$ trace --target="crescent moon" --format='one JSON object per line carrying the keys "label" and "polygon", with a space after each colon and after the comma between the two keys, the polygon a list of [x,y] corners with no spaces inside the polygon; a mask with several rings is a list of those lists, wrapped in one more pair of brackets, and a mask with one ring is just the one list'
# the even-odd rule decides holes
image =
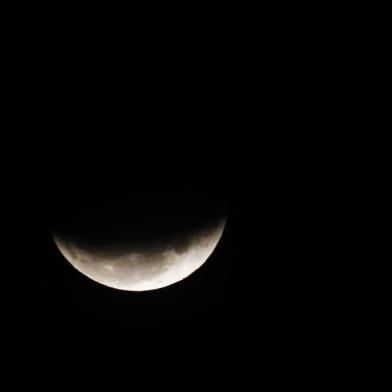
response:
{"label": "crescent moon", "polygon": [[141,291],[154,290],[171,285],[186,278],[203,265],[213,252],[222,235],[226,222],[226,218],[212,227],[197,232],[180,240],[180,248],[177,243],[172,242],[161,248],[152,247],[132,250],[107,248],[95,249],[89,249],[75,242],[57,234],[53,234],[54,241],[62,254],[71,264],[76,269],[94,281],[113,288],[128,291]]}

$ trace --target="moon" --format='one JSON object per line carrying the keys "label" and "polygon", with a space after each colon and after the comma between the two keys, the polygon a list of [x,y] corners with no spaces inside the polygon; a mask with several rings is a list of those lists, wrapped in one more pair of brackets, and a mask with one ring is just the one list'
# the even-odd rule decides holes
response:
{"label": "moon", "polygon": [[118,247],[114,246],[89,247],[72,239],[53,233],[54,240],[61,253],[76,269],[89,278],[104,285],[117,289],[129,291],[143,291],[159,289],[173,284],[186,278],[203,265],[213,252],[223,233],[226,222],[226,216],[214,223],[185,235],[180,235],[167,241],[164,245],[160,244],[156,246],[153,243],[147,246],[132,248],[123,245]]}
{"label": "moon", "polygon": [[129,291],[143,291],[160,289],[185,279],[205,263],[214,251],[222,236],[226,223],[228,211],[225,196],[225,189],[214,173],[210,176],[204,173],[199,176],[187,171],[183,174],[154,172],[144,169],[139,175],[126,173],[122,176],[110,175],[110,180],[103,177],[85,176],[77,182],[71,175],[70,188],[63,187],[53,194],[48,217],[50,229],[57,248],[68,262],[81,273],[94,281],[112,288]]}

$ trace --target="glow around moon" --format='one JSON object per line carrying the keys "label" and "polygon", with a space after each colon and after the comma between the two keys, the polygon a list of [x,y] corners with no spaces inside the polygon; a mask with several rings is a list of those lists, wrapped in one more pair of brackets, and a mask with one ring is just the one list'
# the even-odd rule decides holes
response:
{"label": "glow around moon", "polygon": [[91,279],[104,285],[121,290],[134,291],[142,291],[153,290],[168,286],[184,279],[204,264],[213,252],[221,237],[225,226],[225,219],[212,228],[195,233],[185,239],[186,246],[176,247],[174,243],[169,243],[164,247],[158,249],[154,247],[134,250],[106,249],[88,249],[55,234],[54,239],[59,249],[65,258],[79,271]]}

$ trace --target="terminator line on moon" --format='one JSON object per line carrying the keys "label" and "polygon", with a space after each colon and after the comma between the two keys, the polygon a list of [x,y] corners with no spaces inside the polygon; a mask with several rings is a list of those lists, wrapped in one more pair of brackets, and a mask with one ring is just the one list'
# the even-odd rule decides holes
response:
{"label": "terminator line on moon", "polygon": [[178,250],[173,243],[168,242],[165,246],[158,249],[153,247],[135,250],[124,250],[120,252],[110,249],[92,250],[79,245],[72,241],[55,234],[53,236],[57,246],[65,258],[79,271],[94,281],[113,288],[130,291],[142,291],[153,290],[168,286],[184,279],[204,264],[213,252],[221,237],[225,226],[226,219],[223,219],[208,229],[201,230],[188,236],[186,240],[187,245],[185,249]]}

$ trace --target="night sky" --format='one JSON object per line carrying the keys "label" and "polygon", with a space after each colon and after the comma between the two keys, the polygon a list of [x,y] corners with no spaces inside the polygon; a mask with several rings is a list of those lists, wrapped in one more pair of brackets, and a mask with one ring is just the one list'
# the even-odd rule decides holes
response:
{"label": "night sky", "polygon": [[[244,333],[248,328],[252,329],[252,319],[258,319],[258,310],[253,307],[252,292],[262,290],[263,275],[259,280],[260,287],[251,287],[250,281],[256,272],[263,268],[263,238],[252,233],[252,227],[260,230],[262,223],[256,219],[262,208],[262,201],[255,207],[249,205],[254,203],[256,194],[252,194],[262,183],[262,171],[259,177],[254,177],[256,167],[247,167],[240,157],[227,151],[224,138],[214,145],[209,132],[199,133],[197,142],[193,142],[191,135],[186,136],[186,141],[165,138],[164,144],[152,137],[133,138],[133,131],[125,132],[121,141],[111,134],[98,141],[93,133],[86,139],[80,140],[80,134],[67,132],[67,138],[57,137],[58,142],[46,154],[39,171],[35,199],[35,229],[34,236],[37,252],[31,255],[29,263],[34,263],[40,273],[34,290],[40,294],[35,304],[34,331],[43,342],[57,341],[74,343],[79,341],[112,343],[117,345],[152,344],[178,342],[188,343],[213,341],[223,343],[227,340],[239,343],[248,337]],[[227,221],[224,233],[213,254],[201,268],[183,281],[159,290],[138,293],[115,290],[92,281],[73,268],[58,251],[52,237],[53,210],[57,211],[62,205],[66,216],[72,215],[72,207],[80,197],[88,205],[88,198],[95,194],[98,198],[90,203],[99,212],[99,204],[116,199],[116,194],[135,202],[134,192],[140,190],[151,196],[147,202],[137,204],[142,211],[157,208],[168,194],[181,195],[181,190],[191,190],[195,209],[199,200],[227,211]],[[249,208],[253,209],[257,215],[249,216]],[[181,216],[174,216],[172,220],[181,222]]]}
{"label": "night sky", "polygon": [[[281,360],[293,368],[302,354],[317,366],[314,353],[323,355],[322,345],[334,347],[334,333],[345,338],[352,332],[341,333],[344,316],[350,311],[355,293],[347,287],[349,299],[342,301],[337,285],[348,286],[341,267],[348,252],[341,253],[332,246],[345,242],[349,224],[341,224],[340,209],[349,210],[352,201],[343,193],[353,166],[343,172],[336,158],[349,145],[341,142],[341,125],[348,123],[332,116],[336,108],[340,116],[346,106],[339,82],[347,74],[342,57],[328,56],[336,45],[319,40],[313,29],[300,24],[289,9],[287,17],[298,26],[285,28],[281,8],[275,15],[254,13],[262,22],[249,23],[246,16],[243,31],[235,19],[222,18],[235,29],[229,34],[217,24],[215,36],[208,34],[200,41],[200,23],[189,38],[174,27],[170,39],[146,26],[134,28],[134,37],[127,43],[128,33],[111,38],[108,30],[98,35],[86,25],[88,37],[77,34],[70,40],[74,25],[67,20],[59,36],[53,33],[59,16],[48,9],[41,14],[54,25],[48,28],[27,12],[27,18],[36,26],[25,31],[15,23],[7,32],[6,42],[13,52],[4,56],[10,68],[3,73],[11,88],[4,95],[3,112],[6,116],[1,145],[1,176],[2,278],[3,297],[0,314],[3,345],[10,345],[4,361],[15,364],[18,379],[25,379],[21,363],[27,358],[27,368],[37,363],[46,380],[48,369],[39,359],[40,355],[58,367],[58,358],[66,359],[65,371],[72,374],[74,361],[86,354],[107,368],[114,358],[124,357],[130,386],[134,369],[127,361],[134,357],[147,371],[146,381],[155,378],[150,362],[172,366],[168,353],[179,347],[197,362],[197,367],[180,354],[176,359],[195,374],[202,372],[204,363],[194,352],[214,362],[213,352],[233,363],[252,362],[258,382],[263,380],[264,363],[274,366],[282,379]],[[217,219],[224,213],[228,215],[223,235],[211,257],[189,277],[166,288],[143,292],[121,291],[96,283],[76,270],[61,254],[52,238],[53,229],[93,246],[130,240],[145,245],[150,234],[164,244],[161,228],[171,235],[193,230]],[[100,375],[95,367],[87,376],[100,382]],[[62,386],[65,377],[57,379],[50,391]],[[166,375],[170,380],[177,379],[174,367]],[[152,34],[147,45],[138,36]],[[20,34],[21,38],[15,45],[9,37]],[[239,348],[242,355],[225,355]],[[226,380],[230,379],[230,368],[224,368]],[[156,216],[160,225],[149,229]],[[294,35],[297,28],[303,31],[301,38]],[[140,351],[149,359],[138,361]],[[82,210],[89,219],[79,219]],[[330,29],[325,27],[323,34],[330,36]],[[36,29],[41,31],[39,38],[33,36]],[[310,19],[317,25],[318,15]],[[335,164],[337,175],[329,169]],[[183,389],[194,381],[191,377]]]}
{"label": "night sky", "polygon": [[[282,212],[286,209],[289,189],[282,190],[283,176],[275,176],[281,165],[280,142],[266,132],[258,134],[250,131],[251,126],[242,115],[220,125],[208,116],[187,126],[185,114],[175,125],[166,117],[156,116],[155,127],[140,120],[116,122],[112,114],[101,121],[95,121],[89,126],[77,116],[54,127],[54,121],[62,116],[52,112],[51,122],[43,126],[47,131],[53,126],[52,132],[39,135],[24,144],[31,164],[24,167],[23,180],[15,184],[19,195],[14,201],[22,212],[15,228],[18,238],[23,284],[13,299],[17,302],[17,328],[24,340],[35,346],[46,347],[56,344],[75,346],[100,344],[118,347],[161,343],[214,344],[244,346],[285,328],[286,322],[277,321],[290,300],[289,287],[294,265],[287,255],[289,245],[281,243],[277,234],[290,229],[283,222]],[[154,197],[160,205],[160,196],[174,190],[194,189],[193,197],[223,208],[227,211],[227,221],[223,236],[213,254],[202,267],[186,279],[163,289],[141,293],[120,291],[96,283],[73,268],[58,251],[51,235],[52,211],[62,205],[66,216],[75,200],[86,195],[97,193],[101,201],[111,201],[119,190],[132,201],[135,189],[155,194],[141,208],[155,207]]]}

